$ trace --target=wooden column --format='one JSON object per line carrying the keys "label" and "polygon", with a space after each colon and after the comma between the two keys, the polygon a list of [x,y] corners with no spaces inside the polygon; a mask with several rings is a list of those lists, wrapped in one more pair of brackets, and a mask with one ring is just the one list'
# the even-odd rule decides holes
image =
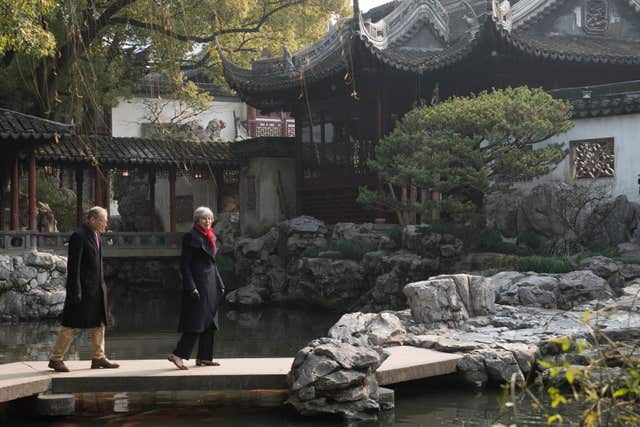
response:
{"label": "wooden column", "polygon": [[216,202],[217,212],[223,212],[223,199],[224,177],[224,168],[215,168],[214,171],[214,177],[216,182],[217,188],[217,198]]}
{"label": "wooden column", "polygon": [[103,199],[104,207],[107,211],[108,215],[110,215],[110,193],[111,189],[110,184],[111,170],[109,169],[104,169],[104,190]]}
{"label": "wooden column", "polygon": [[96,165],[94,168],[94,206],[103,206],[102,176],[99,166]]}
{"label": "wooden column", "polygon": [[36,230],[37,210],[37,197],[36,192],[37,188],[36,163],[34,153],[31,153],[29,160],[28,181],[28,224],[29,230]]}
{"label": "wooden column", "polygon": [[150,169],[148,177],[149,183],[149,204],[150,226],[150,231],[156,231],[155,203],[155,187],[156,177],[154,169]]}
{"label": "wooden column", "polygon": [[16,153],[15,159],[14,157],[12,164],[11,185],[11,230],[15,231],[20,228],[19,205],[19,197],[20,177],[19,160]]}
{"label": "wooden column", "polygon": [[287,119],[286,114],[282,111],[280,112],[281,128],[281,135],[282,137],[286,137],[288,136],[288,132]]}
{"label": "wooden column", "polygon": [[256,117],[257,116],[255,107],[247,106],[247,118],[248,124],[247,128],[249,133],[249,137],[251,138],[256,137],[257,132],[257,128]]}
{"label": "wooden column", "polygon": [[79,226],[83,221],[83,171],[82,167],[78,167],[75,172],[76,188],[76,222]]}
{"label": "wooden column", "polygon": [[172,168],[169,171],[169,188],[170,196],[169,194],[170,216],[170,231],[175,233],[176,229],[176,170]]}

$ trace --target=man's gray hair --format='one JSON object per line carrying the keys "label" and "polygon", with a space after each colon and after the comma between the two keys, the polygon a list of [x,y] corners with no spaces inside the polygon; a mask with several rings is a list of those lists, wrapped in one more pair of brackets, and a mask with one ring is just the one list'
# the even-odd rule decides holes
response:
{"label": "man's gray hair", "polygon": [[207,207],[202,206],[195,209],[195,210],[193,214],[193,219],[194,223],[197,223],[202,217],[209,216],[213,219],[214,217],[213,212]]}
{"label": "man's gray hair", "polygon": [[107,214],[107,210],[102,207],[98,206],[95,206],[90,208],[87,215],[87,219],[89,220],[93,218],[98,219],[99,219],[102,213]]}

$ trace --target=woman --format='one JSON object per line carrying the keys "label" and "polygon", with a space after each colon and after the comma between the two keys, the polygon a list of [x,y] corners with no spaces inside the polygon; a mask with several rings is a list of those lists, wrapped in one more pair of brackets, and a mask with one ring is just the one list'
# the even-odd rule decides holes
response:
{"label": "woman", "polygon": [[213,361],[214,332],[218,327],[218,306],[224,294],[224,285],[215,264],[216,242],[212,227],[213,219],[213,214],[208,207],[199,207],[193,212],[194,225],[191,231],[185,234],[182,244],[181,267],[183,290],[180,320],[178,330],[182,335],[173,353],[167,358],[179,369],[184,370],[188,369],[183,360],[189,359],[197,339],[198,347],[196,366],[219,366],[219,363]]}

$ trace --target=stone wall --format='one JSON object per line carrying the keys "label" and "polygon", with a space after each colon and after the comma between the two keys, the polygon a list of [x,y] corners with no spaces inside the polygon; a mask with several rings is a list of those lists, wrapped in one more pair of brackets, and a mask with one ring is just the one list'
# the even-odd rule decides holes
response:
{"label": "stone wall", "polygon": [[374,311],[385,309],[397,309],[405,306],[405,298],[402,292],[403,285],[443,272],[448,272],[459,258],[462,251],[462,242],[451,235],[435,233],[427,226],[407,226],[403,229],[377,226],[372,224],[339,223],[331,227],[312,217],[302,216],[280,223],[259,238],[242,238],[237,241],[234,253],[236,272],[244,286],[228,294],[227,301],[233,304],[246,305],[257,305],[270,302],[284,302],[291,301],[337,309],[344,312],[353,309],[362,309]]}
{"label": "stone wall", "polygon": [[65,289],[66,277],[66,258],[45,253],[37,252],[28,252],[21,255],[0,255],[0,321],[36,320],[57,317],[61,314],[66,293]]}

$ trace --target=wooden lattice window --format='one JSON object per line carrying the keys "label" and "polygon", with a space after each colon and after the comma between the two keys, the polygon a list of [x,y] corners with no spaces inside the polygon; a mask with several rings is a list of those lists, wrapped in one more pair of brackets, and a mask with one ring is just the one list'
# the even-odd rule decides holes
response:
{"label": "wooden lattice window", "polygon": [[573,176],[577,179],[586,179],[613,177],[615,170],[614,142],[613,138],[603,138],[601,139],[595,139],[575,141],[571,141],[571,146],[573,169]]}

